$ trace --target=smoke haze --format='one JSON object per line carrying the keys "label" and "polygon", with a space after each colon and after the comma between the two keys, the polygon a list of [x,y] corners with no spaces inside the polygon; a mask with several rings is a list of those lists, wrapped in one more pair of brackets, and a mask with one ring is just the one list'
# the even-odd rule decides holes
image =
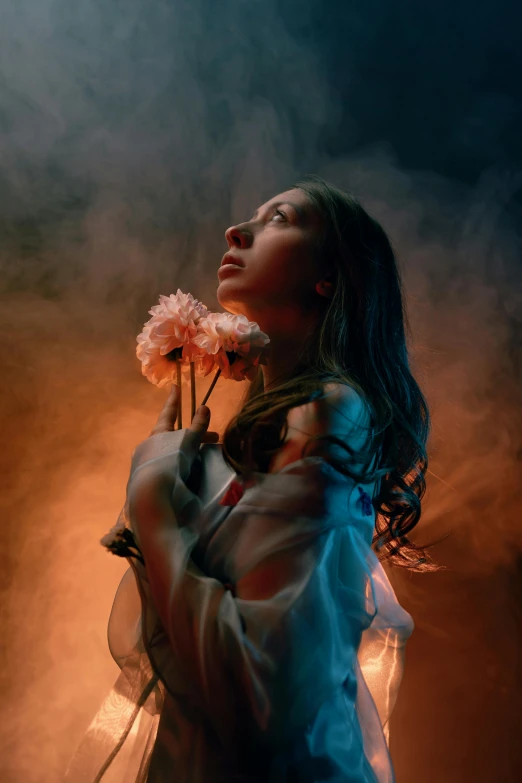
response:
{"label": "smoke haze", "polygon": [[[131,451],[148,434],[167,395],[144,381],[135,354],[135,338],[159,296],[182,288],[216,309],[217,269],[226,246],[223,231],[305,173],[317,173],[354,194],[386,229],[399,256],[412,330],[411,363],[430,405],[433,419],[427,493],[415,540],[428,541],[452,532],[432,553],[448,569],[433,575],[390,574],[399,598],[417,625],[408,647],[405,677],[391,725],[391,750],[399,783],[476,783],[513,780],[522,767],[519,733],[522,539],[520,533],[521,394],[521,209],[522,173],[519,18],[508,3],[450,6],[435,0],[429,6],[253,0],[113,0],[105,5],[97,0],[4,0],[0,15],[0,223],[2,414],[2,646],[1,689],[6,705],[1,721],[0,778],[7,783],[53,783],[61,779],[69,758],[118,673],[107,648],[106,629],[114,592],[127,564],[105,552],[97,541],[115,522],[124,500]],[[211,398],[212,428],[222,430],[244,391],[243,384],[219,383]]]}

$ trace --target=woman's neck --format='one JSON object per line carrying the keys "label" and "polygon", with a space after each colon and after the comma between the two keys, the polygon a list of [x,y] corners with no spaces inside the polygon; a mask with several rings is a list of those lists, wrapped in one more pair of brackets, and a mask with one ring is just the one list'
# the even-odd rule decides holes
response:
{"label": "woman's neck", "polygon": [[261,365],[264,382],[264,389],[269,390],[279,383],[289,380],[293,376],[297,374],[302,365],[302,361],[300,357],[303,345],[302,338],[297,339],[286,336],[282,338],[271,338],[270,346],[270,350],[267,356],[267,361],[266,365]]}

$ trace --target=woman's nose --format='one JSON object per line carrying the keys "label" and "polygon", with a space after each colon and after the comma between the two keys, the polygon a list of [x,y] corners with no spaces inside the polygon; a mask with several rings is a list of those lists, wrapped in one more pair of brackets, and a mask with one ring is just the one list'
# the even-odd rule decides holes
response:
{"label": "woman's nose", "polygon": [[247,247],[251,244],[252,236],[248,230],[239,226],[230,226],[225,233],[225,237],[229,247],[233,247],[233,246],[242,248]]}

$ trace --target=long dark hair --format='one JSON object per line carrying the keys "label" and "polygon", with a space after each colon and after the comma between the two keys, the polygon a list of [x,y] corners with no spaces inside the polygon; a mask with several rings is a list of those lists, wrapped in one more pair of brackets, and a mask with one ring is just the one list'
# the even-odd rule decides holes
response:
{"label": "long dark hair", "polygon": [[[377,517],[372,545],[380,560],[415,571],[434,571],[440,568],[428,555],[427,547],[414,544],[407,536],[419,521],[428,463],[426,445],[430,430],[430,416],[427,402],[409,367],[406,333],[409,329],[398,265],[389,239],[380,224],[369,215],[355,198],[316,176],[309,176],[292,186],[303,191],[322,219],[323,228],[316,249],[322,275],[329,276],[335,287],[333,298],[324,300],[324,314],[317,329],[308,335],[292,378],[265,390],[261,369],[250,386],[239,411],[229,422],[223,437],[223,457],[237,473],[247,475],[252,471],[267,472],[272,457],[282,445],[288,432],[287,415],[290,409],[319,398],[328,382],[346,383],[356,390],[370,407],[372,423],[365,446],[358,453],[363,469],[359,474],[344,460],[330,457],[329,461],[342,473],[359,481],[371,482],[380,480],[379,491],[373,502]],[[343,447],[353,456],[353,450],[332,436],[322,435],[310,440],[327,439]],[[309,441],[303,451],[303,457],[313,444]]]}

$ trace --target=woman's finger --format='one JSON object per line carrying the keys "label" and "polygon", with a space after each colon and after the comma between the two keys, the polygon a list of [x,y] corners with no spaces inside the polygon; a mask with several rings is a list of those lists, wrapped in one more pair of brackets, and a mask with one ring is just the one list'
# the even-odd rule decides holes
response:
{"label": "woman's finger", "polygon": [[204,405],[199,407],[190,426],[186,431],[181,446],[182,451],[191,463],[199,453],[199,448],[206,433],[210,422],[210,411],[208,407]]}
{"label": "woman's finger", "polygon": [[151,435],[157,434],[161,432],[172,431],[173,432],[178,413],[179,401],[179,388],[175,383],[172,387],[169,395],[154,427],[151,432]]}
{"label": "woman's finger", "polygon": [[208,428],[210,421],[210,409],[205,405],[201,405],[197,410],[189,429],[193,432],[202,434],[206,432]]}

